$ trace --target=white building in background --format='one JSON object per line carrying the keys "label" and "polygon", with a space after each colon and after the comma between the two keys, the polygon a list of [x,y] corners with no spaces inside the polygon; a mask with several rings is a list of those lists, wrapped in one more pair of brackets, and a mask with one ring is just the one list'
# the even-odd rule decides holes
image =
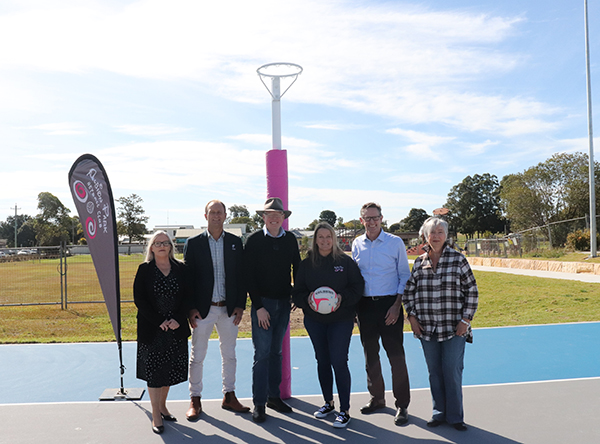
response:
{"label": "white building in background", "polygon": [[172,240],[176,240],[176,235],[178,230],[187,230],[194,229],[194,225],[158,225],[153,228],[151,234],[147,236],[148,240],[155,232],[160,231],[165,231]]}
{"label": "white building in background", "polygon": [[[151,233],[145,236],[147,242],[155,232],[161,230],[166,232],[176,245],[183,245],[187,239],[202,233],[206,231],[207,227],[194,228],[194,225],[158,225],[153,228]],[[243,237],[247,232],[247,228],[246,224],[224,224],[224,230],[239,237]]]}

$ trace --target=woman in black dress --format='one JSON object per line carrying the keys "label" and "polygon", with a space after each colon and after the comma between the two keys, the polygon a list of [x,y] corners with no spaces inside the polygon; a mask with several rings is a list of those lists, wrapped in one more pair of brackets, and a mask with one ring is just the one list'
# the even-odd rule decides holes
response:
{"label": "woman in black dress", "polygon": [[160,435],[164,430],[163,420],[177,421],[167,410],[166,401],[170,386],[186,381],[188,377],[188,339],[190,331],[187,321],[187,301],[189,290],[185,265],[174,257],[174,246],[168,235],[163,231],[157,231],[151,239],[147,249],[145,262],[139,266],[134,283],[134,301],[138,309],[137,320],[137,339],[138,343],[137,360],[137,378],[147,381],[152,410],[152,430]]}

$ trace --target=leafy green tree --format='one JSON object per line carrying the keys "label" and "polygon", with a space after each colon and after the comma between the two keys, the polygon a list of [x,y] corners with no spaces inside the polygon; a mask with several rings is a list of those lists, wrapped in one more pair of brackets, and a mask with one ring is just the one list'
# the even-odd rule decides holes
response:
{"label": "leafy green tree", "polygon": [[496,176],[486,173],[482,175],[467,176],[460,184],[454,186],[448,195],[448,199],[445,205],[450,211],[450,222],[453,228],[458,232],[465,234],[468,238],[472,238],[474,234],[489,231],[495,233],[503,231],[505,223],[501,210],[499,183]]}
{"label": "leafy green tree", "polygon": [[257,213],[255,213],[252,217],[254,224],[258,229],[262,229],[264,225],[264,219]]}
{"label": "leafy green tree", "polygon": [[[589,213],[589,156],[584,153],[561,153],[554,155],[545,161],[520,173],[507,175],[502,180],[500,193],[502,206],[511,224],[511,229],[517,231],[545,225],[551,222],[555,222],[582,217]],[[566,243],[568,231],[564,224],[556,224],[551,226],[553,246],[559,246]],[[598,205],[600,186],[600,164],[595,162],[596,212],[600,209]],[[542,231],[545,235],[548,231]]]}
{"label": "leafy green tree", "polygon": [[146,224],[149,218],[145,216],[145,212],[141,204],[143,200],[141,197],[134,193],[129,196],[117,199],[119,206],[117,212],[118,221],[117,224],[117,231],[119,235],[124,235],[128,237],[130,243],[134,240],[143,240],[144,236],[147,232]]}
{"label": "leafy green tree", "polygon": [[38,193],[38,205],[37,207],[40,212],[35,218],[33,225],[37,244],[41,246],[50,246],[57,245],[62,241],[68,242],[70,238],[71,223],[70,210],[62,204],[60,200],[51,193],[47,192]]}
{"label": "leafy green tree", "polygon": [[354,219],[344,223],[345,228],[350,229],[359,229],[363,228],[363,226],[360,221],[361,220],[355,219]]}
{"label": "leafy green tree", "polygon": [[232,218],[229,223],[232,224],[246,224],[246,231],[249,232],[253,232],[256,227],[255,223],[253,219],[247,216],[237,216],[239,217]]}
{"label": "leafy green tree", "polygon": [[35,219],[27,215],[25,222],[19,227],[17,235],[17,242],[18,246],[36,246],[36,235],[34,225]]}
{"label": "leafy green tree", "polygon": [[319,222],[326,222],[334,228],[337,220],[337,216],[335,212],[330,210],[324,210],[320,213],[319,218]]}
{"label": "leafy green tree", "polygon": [[[233,219],[241,217],[250,217],[250,215],[249,211],[245,205],[239,205],[235,204],[230,206],[228,210],[229,218],[230,220]],[[233,223],[235,222],[231,222],[229,223]]]}
{"label": "leafy green tree", "polygon": [[314,230],[319,223],[320,221],[316,219],[315,219],[307,226],[306,230]]}
{"label": "leafy green tree", "polygon": [[400,221],[402,231],[419,231],[423,223],[430,217],[425,210],[422,209],[412,208],[409,212],[408,216]]}
{"label": "leafy green tree", "polygon": [[529,169],[523,173],[511,174],[503,177],[501,184],[501,196],[503,208],[510,222],[512,230],[517,231],[538,226],[543,226],[554,218],[551,201],[546,198],[544,192],[537,186],[538,180],[535,176],[535,170]]}
{"label": "leafy green tree", "polygon": [[71,241],[73,245],[81,243],[81,240],[85,238],[82,225],[78,216],[71,217]]}
{"label": "leafy green tree", "polygon": [[[30,215],[9,216],[5,222],[0,222],[0,238],[7,240],[8,247],[29,246],[35,246],[35,233],[32,223],[33,219]],[[14,245],[15,241],[15,221],[16,219],[17,235],[17,245]]]}

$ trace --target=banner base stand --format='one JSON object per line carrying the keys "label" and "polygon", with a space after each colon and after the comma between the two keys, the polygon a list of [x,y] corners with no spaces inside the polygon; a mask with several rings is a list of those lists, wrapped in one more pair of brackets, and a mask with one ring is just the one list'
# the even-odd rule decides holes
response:
{"label": "banner base stand", "polygon": [[110,389],[105,389],[101,396],[99,398],[100,401],[108,401],[131,400],[141,400],[144,394],[145,389],[141,388],[133,388],[125,389],[122,393],[120,388],[112,388]]}

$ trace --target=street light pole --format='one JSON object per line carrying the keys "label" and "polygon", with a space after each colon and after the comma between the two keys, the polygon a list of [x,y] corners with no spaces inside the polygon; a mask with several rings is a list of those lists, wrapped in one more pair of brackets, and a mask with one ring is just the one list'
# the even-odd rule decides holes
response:
{"label": "street light pole", "polygon": [[590,209],[590,257],[596,257],[597,253],[596,226],[595,178],[593,148],[593,136],[592,113],[591,88],[589,45],[588,16],[588,11],[587,0],[584,0],[585,32],[586,66],[587,92],[588,124],[589,154],[589,187]]}
{"label": "street light pole", "polygon": [[[17,207],[17,203],[15,203],[15,207],[14,208],[15,212],[14,227],[14,245],[16,249],[18,247],[17,242],[17,210],[21,209]],[[11,209],[13,209],[12,207]]]}

